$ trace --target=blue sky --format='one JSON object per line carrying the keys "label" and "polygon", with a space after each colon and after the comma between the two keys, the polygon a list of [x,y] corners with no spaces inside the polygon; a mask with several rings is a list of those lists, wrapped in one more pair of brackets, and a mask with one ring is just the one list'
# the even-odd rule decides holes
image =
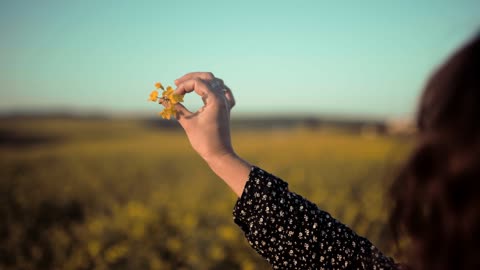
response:
{"label": "blue sky", "polygon": [[[65,110],[155,114],[161,108],[145,101],[156,80],[171,85],[174,79],[190,71],[211,71],[231,86],[237,100],[236,115],[249,114],[327,114],[352,116],[403,117],[411,115],[414,111],[418,96],[429,74],[455,49],[480,28],[479,0],[435,1],[229,1],[184,1],[180,0],[134,1],[44,1],[0,0],[0,111],[24,110]],[[200,100],[192,94],[186,97],[187,106],[193,109],[200,107]]]}

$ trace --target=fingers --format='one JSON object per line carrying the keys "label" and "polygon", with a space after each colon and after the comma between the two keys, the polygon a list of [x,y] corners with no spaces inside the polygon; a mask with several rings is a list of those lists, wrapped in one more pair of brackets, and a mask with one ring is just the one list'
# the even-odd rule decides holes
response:
{"label": "fingers", "polygon": [[194,91],[203,98],[203,97],[207,97],[208,95],[211,91],[208,87],[205,82],[200,79],[196,78],[192,79],[186,80],[181,83],[180,83],[175,91],[175,93],[180,95],[184,95],[193,91]]}
{"label": "fingers", "polygon": [[224,84],[223,80],[214,77],[213,73],[209,72],[193,72],[185,75],[174,81],[177,86],[176,94],[184,95],[193,91],[200,95],[206,104],[208,96],[213,96],[217,97],[224,101],[223,96],[224,96],[228,104],[229,109],[231,109],[235,106],[236,102],[231,89]]}
{"label": "fingers", "polygon": [[224,85],[223,80],[222,80],[218,78],[215,78],[209,81],[207,81],[209,85],[210,85],[212,89],[217,90],[223,90],[225,88]]}
{"label": "fingers", "polygon": [[231,109],[235,106],[236,102],[232,92],[230,88],[224,85],[225,89],[224,90],[225,98],[227,99],[229,106],[230,110]]}
{"label": "fingers", "polygon": [[215,78],[213,74],[214,73],[208,72],[190,72],[174,81],[177,86],[185,81],[197,78],[207,81],[213,80]]}
{"label": "fingers", "polygon": [[217,90],[221,90],[225,89],[223,80],[214,76],[213,73],[209,72],[190,72],[174,81],[177,86],[183,83],[188,80],[196,79],[200,79],[210,86],[212,89]]}
{"label": "fingers", "polygon": [[176,118],[181,125],[183,126],[184,122],[193,116],[194,114],[190,111],[183,105],[179,103],[178,103],[176,104],[175,105],[175,110],[177,111]]}

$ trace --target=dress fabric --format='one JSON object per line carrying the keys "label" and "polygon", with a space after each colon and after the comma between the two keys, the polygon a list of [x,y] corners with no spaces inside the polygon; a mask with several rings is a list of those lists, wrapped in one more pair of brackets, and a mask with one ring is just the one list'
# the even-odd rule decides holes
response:
{"label": "dress fabric", "polygon": [[357,235],[354,231],[330,216],[327,212],[320,210],[315,204],[288,190],[288,184],[277,177],[257,167],[253,166],[242,194],[236,203],[233,210],[234,221],[243,230],[250,245],[271,264],[273,269],[375,269],[399,269],[392,259],[384,255],[369,241],[365,238]]}

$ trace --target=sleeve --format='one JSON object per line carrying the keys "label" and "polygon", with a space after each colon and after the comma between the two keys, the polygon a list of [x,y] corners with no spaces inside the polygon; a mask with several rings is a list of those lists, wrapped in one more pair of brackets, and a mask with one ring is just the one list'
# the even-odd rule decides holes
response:
{"label": "sleeve", "polygon": [[241,197],[237,201],[233,210],[234,220],[243,230],[250,245],[272,265],[273,269],[397,269],[392,259],[385,256],[365,238],[359,236],[349,228],[333,218],[326,212],[319,209],[316,205],[300,196],[289,191],[287,183],[257,167],[252,167],[249,177]]}

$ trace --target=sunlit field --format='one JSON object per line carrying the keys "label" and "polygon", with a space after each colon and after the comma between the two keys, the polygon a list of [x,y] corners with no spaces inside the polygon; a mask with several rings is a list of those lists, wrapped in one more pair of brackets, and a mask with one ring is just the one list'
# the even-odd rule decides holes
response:
{"label": "sunlit field", "polygon": [[[0,241],[0,269],[270,269],[263,259],[250,248],[241,231],[232,221],[232,209],[236,199],[234,194],[207,166],[193,151],[181,130],[162,129],[138,120],[114,120],[56,119],[40,120],[16,119],[0,121]],[[385,194],[396,167],[406,155],[409,147],[408,140],[384,136],[368,136],[332,130],[297,128],[286,130],[251,130],[245,129],[233,131],[233,141],[238,155],[289,182],[291,190],[308,198],[384,250],[390,252],[391,237],[385,224],[388,211],[388,198]]]}

